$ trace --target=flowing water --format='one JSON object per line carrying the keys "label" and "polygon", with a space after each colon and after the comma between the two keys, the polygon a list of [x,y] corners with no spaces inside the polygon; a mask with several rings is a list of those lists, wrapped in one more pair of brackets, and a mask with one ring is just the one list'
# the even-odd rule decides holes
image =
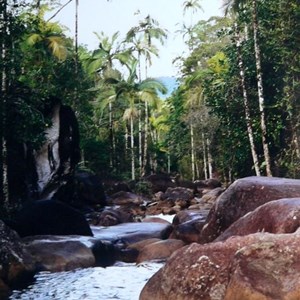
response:
{"label": "flowing water", "polygon": [[150,277],[162,267],[164,263],[153,262],[138,264],[118,263],[113,266],[105,268],[98,267],[55,273],[43,272],[36,275],[34,283],[23,291],[14,291],[12,295],[9,299],[38,300],[107,300],[111,299],[132,300],[138,300],[140,292]]}

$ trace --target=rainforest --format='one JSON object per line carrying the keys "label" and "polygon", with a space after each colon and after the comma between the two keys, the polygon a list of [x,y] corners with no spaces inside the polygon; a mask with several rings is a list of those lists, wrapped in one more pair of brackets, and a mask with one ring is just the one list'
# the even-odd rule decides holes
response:
{"label": "rainforest", "polygon": [[[224,15],[213,17],[207,20],[195,20],[191,26],[181,29],[190,52],[184,57],[174,57],[174,62],[180,67],[180,75],[169,94],[166,82],[158,78],[149,78],[147,74],[151,64],[151,59],[159,54],[157,45],[163,45],[169,33],[150,15],[144,17],[122,37],[118,32],[109,37],[100,31],[97,35],[99,42],[97,48],[90,50],[79,44],[76,34],[73,38],[68,37],[63,26],[45,15],[50,11],[59,12],[63,7],[62,1],[44,0],[25,1],[2,0],[0,4],[0,71],[1,85],[0,108],[0,206],[8,208],[16,206],[22,197],[14,197],[14,182],[20,173],[26,172],[26,166],[17,171],[9,165],[21,159],[20,149],[31,149],[32,156],[41,148],[46,138],[45,132],[54,124],[49,114],[54,104],[58,102],[72,110],[78,122],[79,148],[75,168],[95,173],[102,178],[129,181],[138,181],[148,175],[165,173],[191,180],[216,178],[228,185],[236,179],[252,175],[300,178],[300,24],[300,6],[298,0],[224,0]],[[183,1],[183,13],[201,8],[201,1]],[[28,177],[22,184],[30,182]]]}

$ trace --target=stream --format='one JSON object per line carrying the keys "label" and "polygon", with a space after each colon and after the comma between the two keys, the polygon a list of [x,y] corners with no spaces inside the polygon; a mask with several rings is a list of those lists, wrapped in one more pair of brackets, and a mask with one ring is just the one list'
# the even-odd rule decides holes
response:
{"label": "stream", "polygon": [[110,299],[133,300],[138,300],[140,292],[150,277],[162,267],[164,263],[156,262],[150,262],[142,263],[138,265],[118,262],[113,266],[105,268],[97,267],[56,273],[44,272],[38,273],[35,277],[35,282],[24,290],[19,291],[15,290],[12,294],[9,299],[38,300],[77,300],[81,299],[90,300],[106,300]]}

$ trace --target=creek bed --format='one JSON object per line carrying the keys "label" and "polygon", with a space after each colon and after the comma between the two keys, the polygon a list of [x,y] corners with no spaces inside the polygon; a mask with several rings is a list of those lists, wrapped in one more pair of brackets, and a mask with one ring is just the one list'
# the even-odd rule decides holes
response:
{"label": "creek bed", "polygon": [[113,266],[105,268],[97,267],[56,273],[44,272],[38,273],[35,277],[34,283],[27,288],[21,291],[14,291],[9,299],[13,300],[17,299],[28,300],[84,300],[107,300],[111,299],[132,300],[138,300],[140,292],[150,277],[162,267],[164,263],[156,262],[150,262],[142,263],[138,265],[118,262]]}

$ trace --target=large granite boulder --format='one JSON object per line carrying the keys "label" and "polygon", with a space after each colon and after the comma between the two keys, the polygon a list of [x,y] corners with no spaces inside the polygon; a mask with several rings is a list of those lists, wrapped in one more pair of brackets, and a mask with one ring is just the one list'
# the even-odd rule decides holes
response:
{"label": "large granite boulder", "polygon": [[79,268],[85,268],[95,266],[95,256],[90,248],[80,241],[80,237],[78,240],[73,240],[69,237],[43,236],[37,236],[24,239],[24,248],[30,253],[34,259],[36,271],[45,271],[56,272],[73,270]]}
{"label": "large granite boulder", "polygon": [[251,212],[242,217],[235,222],[220,235],[215,241],[223,241],[232,236],[240,236],[247,235],[253,233],[259,232],[280,233],[292,233],[296,231],[300,226],[300,198],[286,198],[284,199],[274,200],[263,205]]}
{"label": "large granite boulder", "polygon": [[233,223],[241,217],[260,206],[270,201],[285,198],[289,198],[300,197],[300,180],[269,177],[247,177],[236,181],[219,197],[209,213],[206,223],[201,232],[200,242],[205,243],[213,241]]}
{"label": "large granite boulder", "polygon": [[0,299],[5,299],[8,295],[11,288],[16,288],[21,287],[27,283],[33,276],[34,266],[34,262],[31,256],[24,248],[18,235],[8,227],[0,219]]}
{"label": "large granite boulder", "polygon": [[223,242],[216,242],[203,245],[194,243],[178,250],[170,257],[165,266],[158,271],[147,283],[141,292],[140,300],[162,299],[187,300],[199,299],[208,300],[269,300],[277,299],[294,300],[300,298],[300,267],[299,263],[300,247],[300,233],[288,234],[279,234],[257,233],[241,237],[233,237]]}
{"label": "large granite boulder", "polygon": [[84,216],[78,211],[64,203],[52,200],[39,200],[41,201],[36,201],[29,204],[19,211],[14,220],[8,225],[11,227],[22,237],[36,235],[74,235],[93,236],[92,232],[88,223]]}
{"label": "large granite boulder", "polygon": [[143,240],[152,238],[167,239],[170,235],[173,229],[171,224],[166,224],[154,222],[134,222],[130,223],[126,223],[120,224],[113,226],[107,227],[103,227],[91,226],[95,239],[101,240],[110,241],[114,243],[122,243],[127,246],[129,245]]}

